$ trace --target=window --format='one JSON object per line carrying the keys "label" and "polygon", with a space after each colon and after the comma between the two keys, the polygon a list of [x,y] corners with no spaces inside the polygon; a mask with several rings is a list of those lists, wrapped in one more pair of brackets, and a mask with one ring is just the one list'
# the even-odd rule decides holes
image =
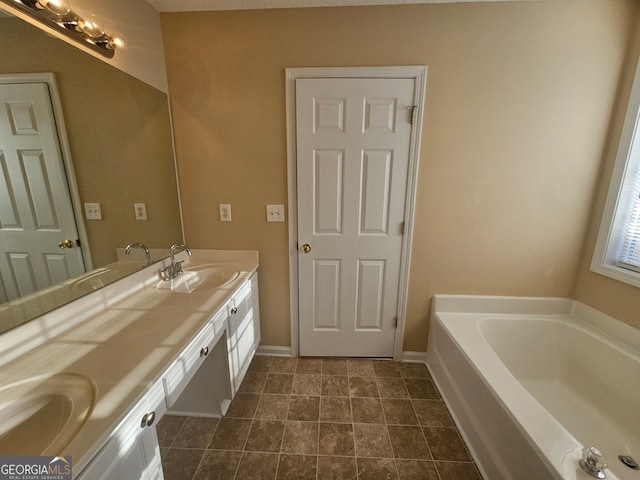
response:
{"label": "window", "polygon": [[591,269],[596,272],[636,286],[640,287],[640,61],[635,76],[612,177]]}

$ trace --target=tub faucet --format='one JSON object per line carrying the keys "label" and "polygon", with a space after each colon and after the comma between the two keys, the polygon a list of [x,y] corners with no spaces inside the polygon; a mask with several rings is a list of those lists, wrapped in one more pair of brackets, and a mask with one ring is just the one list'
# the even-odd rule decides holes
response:
{"label": "tub faucet", "polygon": [[163,279],[167,281],[173,279],[177,277],[183,273],[182,265],[183,261],[175,262],[175,252],[179,249],[185,251],[191,257],[191,252],[188,247],[181,243],[175,243],[170,248],[170,258],[171,264],[162,271]]}
{"label": "tub faucet", "polygon": [[133,242],[133,243],[128,244],[125,249],[125,255],[129,255],[133,247],[138,247],[143,249],[145,253],[146,265],[147,266],[151,265],[151,261],[150,252],[147,246],[142,243],[137,242]]}

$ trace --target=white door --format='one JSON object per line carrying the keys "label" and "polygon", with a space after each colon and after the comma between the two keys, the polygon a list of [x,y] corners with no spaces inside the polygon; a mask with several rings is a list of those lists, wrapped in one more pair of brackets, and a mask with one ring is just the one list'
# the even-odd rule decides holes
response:
{"label": "white door", "polygon": [[304,356],[364,356],[393,357],[401,259],[415,83],[415,79],[349,78],[296,79],[296,110],[297,148],[299,322],[300,354]]}
{"label": "white door", "polygon": [[[2,253],[0,257],[0,279],[4,288],[0,288],[0,297],[5,296],[5,301],[25,295],[84,273],[81,250],[76,246],[78,235],[58,140],[56,127],[47,84],[42,83],[28,84],[0,84],[0,245]],[[58,245],[66,240],[70,240],[63,249]]]}

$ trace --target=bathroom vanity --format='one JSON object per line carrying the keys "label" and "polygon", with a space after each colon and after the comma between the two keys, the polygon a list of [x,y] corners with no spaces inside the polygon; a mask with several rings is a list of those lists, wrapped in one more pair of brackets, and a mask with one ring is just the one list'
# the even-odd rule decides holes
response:
{"label": "bathroom vanity", "polygon": [[[166,412],[179,415],[218,417],[224,415],[244,376],[260,341],[260,326],[257,276],[258,252],[193,250],[190,258],[183,254],[184,274],[171,281],[160,280],[159,272],[168,265],[167,260],[156,264],[2,335],[0,355],[0,455],[63,455],[72,457],[73,476],[84,480],[133,478],[162,479],[161,459],[155,426]],[[36,432],[37,442],[22,447],[18,440],[24,431]],[[34,421],[34,410],[45,413]]]}

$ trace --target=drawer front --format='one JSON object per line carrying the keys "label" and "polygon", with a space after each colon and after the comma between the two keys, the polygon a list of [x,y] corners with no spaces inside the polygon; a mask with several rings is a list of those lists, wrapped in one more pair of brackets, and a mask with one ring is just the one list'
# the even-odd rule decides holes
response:
{"label": "drawer front", "polygon": [[155,427],[162,416],[166,413],[167,409],[165,398],[165,393],[162,381],[157,381],[149,390],[141,401],[132,409],[131,413],[127,416],[128,422],[138,425],[141,428],[145,428],[141,426],[143,417],[144,416],[153,412],[154,419],[149,424],[149,426],[153,425]]}
{"label": "drawer front", "polygon": [[210,320],[206,325],[186,348],[177,360],[168,369],[163,379],[166,398],[167,407],[171,407],[178,398],[206,357],[213,346],[214,332],[213,324]]}
{"label": "drawer front", "polygon": [[229,321],[229,337],[235,339],[243,334],[242,327],[251,308],[251,283],[246,281],[228,303]]}

